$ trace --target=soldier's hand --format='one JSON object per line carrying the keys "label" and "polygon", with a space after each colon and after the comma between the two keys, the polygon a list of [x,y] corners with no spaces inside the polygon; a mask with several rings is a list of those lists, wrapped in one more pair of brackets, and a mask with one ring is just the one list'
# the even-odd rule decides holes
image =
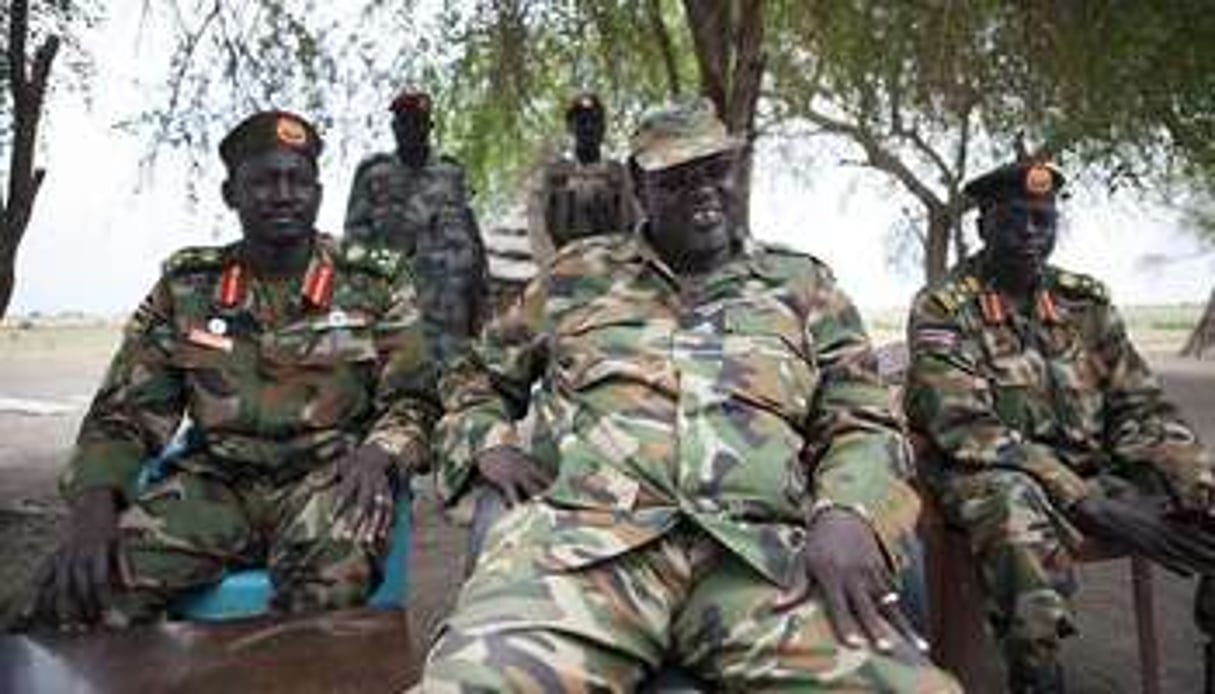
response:
{"label": "soldier's hand", "polygon": [[112,582],[115,578],[116,550],[119,537],[117,499],[113,490],[106,488],[95,488],[84,491],[73,503],[68,521],[69,527],[66,539],[42,565],[35,579],[36,593],[34,613],[61,626],[96,623],[110,602]]}
{"label": "soldier's hand", "polygon": [[481,477],[501,491],[509,507],[513,506],[544,491],[552,483],[552,475],[522,450],[512,446],[497,446],[476,455],[476,467]]}
{"label": "soldier's hand", "polygon": [[798,583],[779,605],[778,610],[807,599],[816,585],[824,602],[838,638],[850,647],[863,647],[867,641],[883,653],[894,651],[898,637],[905,638],[923,652],[929,646],[914,630],[899,606],[893,580],[873,531],[863,518],[846,509],[829,509],[815,515],[809,527],[804,547],[799,557],[801,568],[797,575]]}
{"label": "soldier's hand", "polygon": [[1180,574],[1187,575],[1196,572],[1205,575],[1215,573],[1215,530],[1209,524],[1188,522],[1187,516],[1168,513],[1164,502],[1148,499],[1127,501],[1091,494],[1069,507],[1069,514],[1076,525],[1083,533],[1124,551],[1144,556]]}
{"label": "soldier's hand", "polygon": [[348,533],[345,537],[361,544],[375,544],[386,538],[393,524],[395,507],[395,478],[396,472],[392,456],[377,445],[364,444],[337,463],[337,485],[333,517]]}

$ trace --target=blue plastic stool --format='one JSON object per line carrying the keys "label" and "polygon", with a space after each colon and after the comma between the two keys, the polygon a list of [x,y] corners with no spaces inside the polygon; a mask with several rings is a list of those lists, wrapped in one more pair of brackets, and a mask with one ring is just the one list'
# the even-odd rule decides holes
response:
{"label": "blue plastic stool", "polygon": [[[168,610],[173,617],[194,621],[220,621],[258,616],[267,612],[273,590],[267,570],[258,567],[230,572],[218,583],[191,591],[177,598]],[[396,516],[390,534],[389,553],[385,560],[382,579],[366,603],[376,609],[396,609],[406,606],[408,593],[408,563],[411,546],[412,524],[412,495],[407,485],[396,498]],[[189,446],[190,430],[185,426],[160,455],[146,463],[140,473],[139,486],[144,488],[162,478],[168,473],[172,460],[186,452]]]}

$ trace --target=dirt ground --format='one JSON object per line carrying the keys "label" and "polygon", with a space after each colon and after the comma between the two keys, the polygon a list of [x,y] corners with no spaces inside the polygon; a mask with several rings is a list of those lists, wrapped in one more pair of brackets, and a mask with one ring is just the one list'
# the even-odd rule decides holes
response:
{"label": "dirt ground", "polygon": [[[65,516],[55,492],[55,479],[63,463],[85,407],[104,370],[118,333],[113,326],[84,325],[65,327],[24,329],[0,328],[0,618],[7,619],[37,563],[53,545]],[[1122,561],[1083,567],[1081,574],[1082,591],[1078,602],[1082,635],[1070,641],[1066,653],[1070,691],[1097,694],[1139,691],[1135,629],[1130,597],[1129,564]],[[418,653],[423,651],[426,638],[451,605],[461,572],[466,533],[442,520],[432,493],[422,484],[415,509],[414,552],[411,565],[411,616]],[[1162,636],[1165,667],[1164,692],[1183,694],[1202,691],[1201,638],[1191,619],[1192,584],[1156,570],[1157,623]],[[1149,356],[1168,389],[1208,442],[1215,442],[1215,364],[1179,360],[1160,350],[1173,345],[1180,337],[1149,340]]]}

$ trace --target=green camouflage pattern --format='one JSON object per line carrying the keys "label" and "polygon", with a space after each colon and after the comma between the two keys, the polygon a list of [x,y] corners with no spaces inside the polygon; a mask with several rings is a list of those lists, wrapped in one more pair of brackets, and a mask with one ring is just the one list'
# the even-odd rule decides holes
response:
{"label": "green camouflage pattern", "polygon": [[[165,265],[165,272],[125,328],[123,339],[81,427],[75,451],[60,483],[69,501],[88,488],[111,488],[129,503],[142,498],[138,482],[144,462],[160,454],[187,415],[191,425],[190,447],[173,467],[217,482],[206,489],[216,491],[220,482],[231,487],[218,497],[257,495],[246,487],[284,490],[271,496],[294,495],[294,487],[364,443],[373,444],[405,462],[417,458],[405,453],[429,449],[430,431],[438,414],[434,368],[430,365],[411,279],[397,253],[350,243],[340,245],[319,234],[308,271],[303,277],[265,281],[249,274],[241,300],[228,306],[221,299],[221,280],[227,267],[240,261],[243,241],[220,248],[192,248],[177,253]],[[223,514],[186,511],[165,521],[174,529],[163,538],[181,557],[194,536],[215,532]],[[321,266],[333,268],[332,294],[327,306],[314,305],[304,294],[305,279]],[[123,524],[130,524],[138,506],[124,514]]]}
{"label": "green camouflage pattern", "polygon": [[585,164],[565,157],[551,162],[543,168],[530,203],[529,230],[547,246],[541,257],[548,258],[555,249],[572,240],[605,233],[631,233],[638,222],[638,213],[625,167],[619,161],[607,160]]}
{"label": "green camouflage pattern", "polygon": [[463,169],[453,160],[441,156],[420,167],[407,166],[395,153],[376,153],[358,165],[349,195],[345,223],[345,237],[369,245],[386,246],[402,253],[409,259],[417,284],[428,339],[435,359],[446,361],[456,354],[479,328],[488,290],[488,262],[477,222],[469,204],[470,195]]}
{"label": "green camouflage pattern", "polygon": [[712,102],[702,97],[657,109],[643,116],[631,138],[630,147],[635,163],[645,172],[673,167],[690,161],[741,148],[744,144],[742,139],[729,133],[717,116]]}
{"label": "green camouflage pattern", "polygon": [[925,462],[930,485],[940,496],[945,513],[967,530],[979,563],[995,631],[1018,647],[1035,643],[1042,653],[1053,649],[1060,633],[1072,630],[1067,598],[1071,588],[1070,555],[1083,539],[1061,511],[1074,502],[1115,482],[1145,491],[1167,492],[1182,500],[1196,498],[1200,479],[1210,474],[1210,460],[1128,338],[1124,325],[1103,287],[1094,279],[1049,266],[1034,305],[1018,309],[1002,298],[999,310],[983,307],[996,295],[977,256],[959,265],[944,282],[919,292],[911,311],[907,335],[911,353],[904,403],[910,427],[928,441],[934,454]]}
{"label": "green camouflage pattern", "polygon": [[[460,626],[484,613],[486,634],[519,607],[491,605],[479,589],[529,597],[550,581],[583,581],[629,574],[633,563],[648,564],[656,542],[682,527],[700,544],[720,545],[734,566],[732,582],[770,601],[782,586],[791,586],[808,510],[819,500],[848,506],[868,519],[892,561],[900,566],[918,511],[918,499],[905,482],[904,446],[857,312],[823,265],[804,255],[748,243],[737,257],[698,282],[678,278],[640,237],[609,235],[571,243],[525,289],[520,301],[488,326],[480,341],[445,377],[441,389],[446,412],[436,431],[440,450],[439,493],[453,504],[474,484],[474,457],[497,445],[526,445],[515,420],[532,407],[550,444],[529,448],[556,472],[556,480],[531,511],[542,525],[527,525],[525,546],[537,547],[538,558],[499,548],[480,564],[452,622],[459,643]],[[602,638],[645,640],[664,633],[659,623],[643,633],[565,604],[561,592],[549,599],[570,612],[549,626],[560,631],[582,623],[589,632],[622,631]],[[843,665],[832,658],[809,661],[806,668],[820,672],[863,670],[869,657],[849,657]],[[522,583],[508,584],[486,575],[501,560]],[[652,664],[655,644],[628,656]],[[635,579],[643,586],[656,579],[653,566]],[[657,613],[670,620],[679,605],[667,602]],[[820,629],[807,638],[834,645],[834,639]],[[462,668],[443,665],[439,671],[458,677]],[[756,649],[777,645],[765,640]]]}
{"label": "green camouflage pattern", "polygon": [[102,618],[109,626],[118,627],[158,620],[178,594],[215,583],[234,568],[266,566],[274,589],[270,610],[287,614],[363,605],[383,574],[387,539],[360,544],[350,540],[354,528],[344,527],[344,516],[334,519],[336,480],[334,465],[330,463],[290,485],[278,485],[262,479],[236,485],[213,476],[180,469],[146,489],[120,517],[120,572],[122,587]]}
{"label": "green camouflage pattern", "polygon": [[[566,570],[568,540],[609,519],[601,514],[560,508],[543,502],[529,502],[514,509],[493,528],[487,549],[461,595],[454,613],[430,653],[420,690],[432,694],[448,692],[635,692],[643,680],[675,657],[680,666],[713,686],[712,691],[961,692],[959,686],[903,642],[889,656],[866,648],[849,648],[836,640],[822,603],[808,599],[784,609],[772,609],[782,597],[780,588],[759,578],[752,568],[691,522],[679,521],[658,538],[612,561],[597,562],[577,571]],[[648,522],[643,511],[637,520],[642,526]]]}

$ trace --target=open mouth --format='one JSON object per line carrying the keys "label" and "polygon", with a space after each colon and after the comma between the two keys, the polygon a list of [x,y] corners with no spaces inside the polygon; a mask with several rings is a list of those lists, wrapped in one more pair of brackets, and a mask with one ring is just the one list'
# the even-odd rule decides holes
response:
{"label": "open mouth", "polygon": [[700,227],[714,226],[720,223],[723,219],[724,215],[720,207],[714,206],[705,206],[692,209],[690,220],[693,225]]}

